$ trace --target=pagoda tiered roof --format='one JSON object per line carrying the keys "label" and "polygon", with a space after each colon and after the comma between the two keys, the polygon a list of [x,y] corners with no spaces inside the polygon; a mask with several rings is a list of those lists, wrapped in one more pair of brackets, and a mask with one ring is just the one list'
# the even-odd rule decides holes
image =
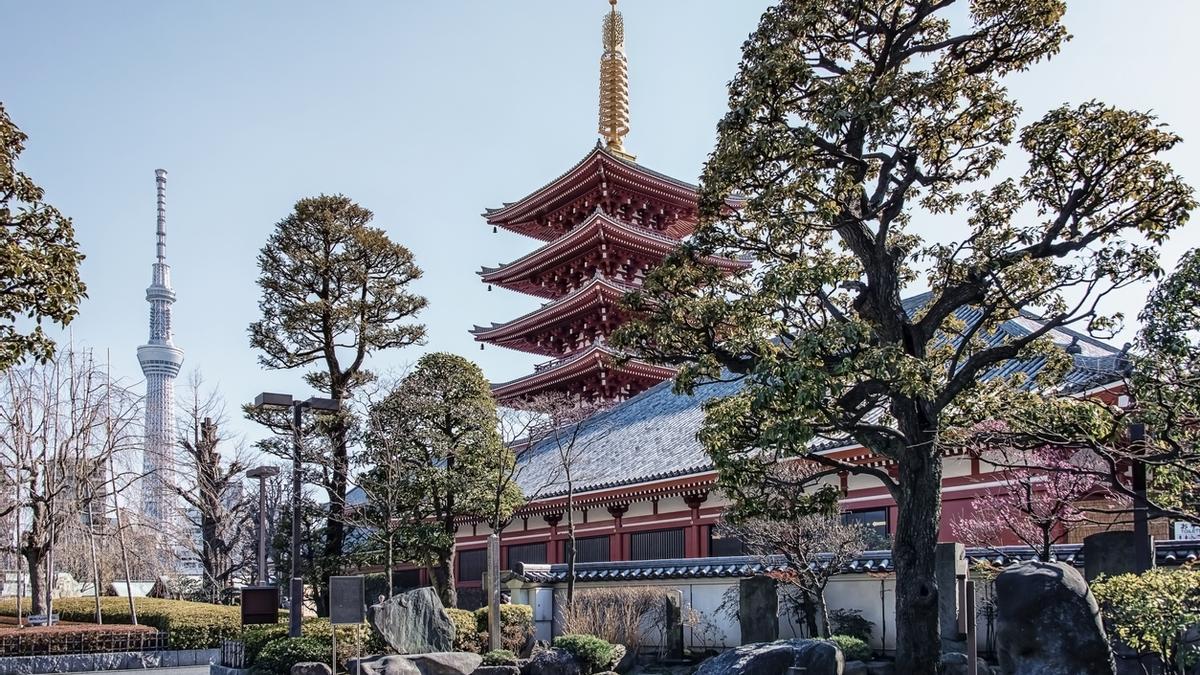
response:
{"label": "pagoda tiered roof", "polygon": [[567,357],[537,366],[533,373],[511,381],[492,385],[493,395],[500,400],[513,400],[547,391],[563,392],[589,400],[598,399],[620,401],[630,397],[673,376],[675,372],[670,368],[632,359],[625,359],[620,353],[600,341]]}
{"label": "pagoda tiered roof", "polygon": [[599,336],[605,338],[627,318],[619,305],[622,297],[634,288],[598,275],[581,287],[562,297],[511,321],[491,324],[489,328],[476,326],[471,332],[479,342],[486,342],[526,352],[554,356],[561,356],[570,353],[581,346],[591,345]]}
{"label": "pagoda tiered roof", "polygon": [[[558,297],[579,287],[580,281],[598,274],[632,284],[639,282],[649,268],[660,263],[667,254],[679,245],[680,241],[650,230],[626,224],[598,210],[567,234],[512,262],[495,267],[485,267],[479,273],[483,281],[509,289],[545,298]],[[748,262],[726,258],[713,257],[706,259],[709,263],[731,271],[747,267]]]}
{"label": "pagoda tiered roof", "polygon": [[524,198],[487,211],[483,214],[489,224],[545,241],[556,239],[582,223],[599,207],[605,212],[627,222],[680,239],[693,232],[698,216],[698,186],[657,173],[598,144],[581,161],[561,176]]}

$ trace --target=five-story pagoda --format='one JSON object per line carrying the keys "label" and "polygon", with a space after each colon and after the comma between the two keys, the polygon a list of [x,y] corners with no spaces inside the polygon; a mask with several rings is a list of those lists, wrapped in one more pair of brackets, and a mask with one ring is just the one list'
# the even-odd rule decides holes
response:
{"label": "five-story pagoda", "polygon": [[[604,139],[576,165],[554,181],[522,199],[483,213],[488,223],[547,243],[511,263],[479,272],[484,282],[549,300],[525,316],[471,331],[476,340],[553,358],[522,378],[492,385],[494,394],[501,402],[527,398],[545,392],[563,392],[589,400],[622,401],[672,376],[672,369],[633,359],[625,359],[606,342],[615,329],[628,318],[620,303],[622,296],[639,286],[648,270],[656,265],[694,229],[698,214],[697,187],[642,167],[623,149],[623,138],[629,131],[627,65],[623,44],[623,22],[614,0],[611,9],[604,19],[601,70],[599,134]],[[734,271],[744,265],[740,261],[713,258],[712,263]]]}

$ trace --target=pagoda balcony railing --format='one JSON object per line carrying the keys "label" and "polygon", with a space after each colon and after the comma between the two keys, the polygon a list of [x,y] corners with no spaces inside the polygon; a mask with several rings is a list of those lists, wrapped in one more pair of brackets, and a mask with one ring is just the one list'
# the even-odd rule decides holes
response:
{"label": "pagoda balcony railing", "polygon": [[[587,346],[577,348],[574,352],[566,356],[541,363],[534,366],[534,372],[538,373],[552,370],[567,364],[577,358]],[[602,346],[606,345],[606,341],[603,335],[598,335],[589,346]]]}

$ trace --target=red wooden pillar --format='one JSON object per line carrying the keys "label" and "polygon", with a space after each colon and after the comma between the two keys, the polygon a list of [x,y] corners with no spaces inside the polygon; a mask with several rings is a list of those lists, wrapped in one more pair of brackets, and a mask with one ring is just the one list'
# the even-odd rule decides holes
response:
{"label": "red wooden pillar", "polygon": [[559,563],[559,552],[560,548],[557,527],[562,517],[562,513],[548,513],[543,516],[544,520],[551,529],[548,543],[547,544],[547,562],[551,564]]}
{"label": "red wooden pillar", "polygon": [[626,560],[623,527],[622,523],[624,514],[628,511],[629,504],[625,503],[623,504],[614,504],[607,507],[608,512],[614,519],[614,532],[610,539],[610,560],[615,561]]}
{"label": "red wooden pillar", "polygon": [[684,495],[685,502],[691,511],[691,524],[687,528],[685,534],[685,557],[694,558],[702,557],[700,541],[701,537],[699,518],[699,508],[707,499],[707,493],[703,491]]}

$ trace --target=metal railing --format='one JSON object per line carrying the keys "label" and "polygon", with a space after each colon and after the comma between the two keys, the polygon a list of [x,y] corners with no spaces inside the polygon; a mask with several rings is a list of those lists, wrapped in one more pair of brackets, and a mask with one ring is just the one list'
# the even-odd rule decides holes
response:
{"label": "metal railing", "polygon": [[226,639],[222,641],[221,648],[221,666],[240,669],[245,667],[245,647],[243,641]]}

